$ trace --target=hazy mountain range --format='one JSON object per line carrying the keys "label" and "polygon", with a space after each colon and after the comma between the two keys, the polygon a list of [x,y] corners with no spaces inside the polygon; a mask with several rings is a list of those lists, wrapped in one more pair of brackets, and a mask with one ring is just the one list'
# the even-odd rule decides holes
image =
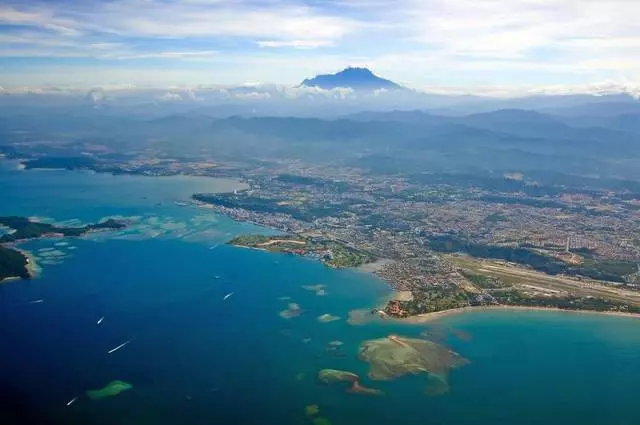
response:
{"label": "hazy mountain range", "polygon": [[[235,116],[273,116],[336,117],[364,111],[420,110],[442,115],[461,115],[503,109],[525,109],[549,112],[555,115],[589,116],[594,115],[615,117],[622,114],[638,114],[638,90],[624,86],[601,86],[589,89],[585,93],[541,94],[507,98],[499,98],[458,94],[437,94],[407,88],[378,76],[366,68],[348,68],[335,74],[320,75],[306,79],[299,86],[285,86],[270,84],[251,84],[233,87],[211,86],[164,88],[145,88],[129,86],[114,86],[80,90],[72,88],[27,88],[0,89],[0,107],[11,111],[16,108],[49,106],[64,107],[74,111],[87,108],[98,109],[105,113],[125,113],[157,117],[172,113],[197,111],[204,114],[218,117]],[[623,127],[627,125],[623,119],[617,124]]]}
{"label": "hazy mountain range", "polygon": [[640,101],[628,94],[536,96],[508,99],[428,94],[405,89],[366,70],[351,68],[339,73],[307,79],[298,87],[251,85],[241,87],[185,89],[171,91],[122,89],[109,91],[97,89],[82,93],[11,93],[0,97],[0,152],[18,156],[82,156],[99,162],[114,154],[136,157],[139,152],[160,151],[167,155],[198,158],[205,157],[262,161],[266,160],[299,159],[316,164],[333,163],[362,168],[374,173],[400,173],[410,175],[435,170],[460,173],[488,173],[521,172],[557,175],[640,180]]}

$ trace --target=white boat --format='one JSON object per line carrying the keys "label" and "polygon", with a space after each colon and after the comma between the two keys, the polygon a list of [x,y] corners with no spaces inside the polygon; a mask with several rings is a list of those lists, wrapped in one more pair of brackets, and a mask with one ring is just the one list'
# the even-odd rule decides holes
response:
{"label": "white boat", "polygon": [[233,292],[231,292],[224,296],[223,301],[228,299],[229,298],[233,295]]}
{"label": "white boat", "polygon": [[66,406],[71,406],[78,398],[78,396],[77,396],[73,398],[68,402],[67,401]]}
{"label": "white boat", "polygon": [[116,351],[124,347],[134,340],[132,339],[130,340],[129,340],[108,351],[108,352],[106,353],[111,354]]}
{"label": "white boat", "polygon": [[104,319],[104,315],[103,317],[99,318],[98,322],[97,320],[97,325],[100,325]]}

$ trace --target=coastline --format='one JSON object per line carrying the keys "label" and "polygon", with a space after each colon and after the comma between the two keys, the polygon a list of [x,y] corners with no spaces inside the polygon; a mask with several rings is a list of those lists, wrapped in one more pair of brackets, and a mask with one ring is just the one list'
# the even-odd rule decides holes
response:
{"label": "coastline", "polygon": [[41,271],[41,267],[37,265],[34,255],[30,252],[25,250],[15,248],[28,259],[28,261],[25,267],[29,275],[29,279],[34,279],[38,277]]}
{"label": "coastline", "polygon": [[[20,253],[27,261],[24,267],[27,272],[29,280],[37,278],[40,274],[42,268],[36,264],[35,257],[31,252],[19,248],[14,245],[10,248]],[[25,279],[19,276],[9,276],[4,278],[0,279],[0,284],[4,284],[15,281]]]}
{"label": "coastline", "polygon": [[[471,306],[428,313],[424,313],[404,318],[400,318],[385,316],[384,319],[402,324],[422,324],[434,321],[444,317],[482,311],[533,311],[569,313],[573,314],[602,315],[621,317],[640,318],[640,313],[633,313],[609,311],[583,310],[575,310],[547,307],[539,307],[508,305],[487,305],[485,306]],[[397,260],[386,258],[379,258],[374,261],[355,267],[347,267],[347,268],[360,272],[374,275],[390,289],[389,294],[381,298],[380,303],[373,310],[383,310],[385,305],[391,300],[410,301],[414,298],[411,291],[403,290],[395,286],[393,281],[379,275],[378,272]],[[286,233],[298,233],[296,232],[284,231],[270,225],[250,220],[242,220],[220,211],[215,211],[239,222],[246,222],[266,228]],[[248,246],[229,244],[233,246],[259,250],[267,252],[273,251],[257,246]],[[371,310],[365,308],[353,310],[349,313],[354,313],[359,316],[364,312]],[[361,318],[355,318],[351,324],[360,324]],[[333,268],[337,267],[322,262],[326,267]],[[204,205],[210,205],[215,208],[215,205],[202,203]],[[364,322],[369,322],[365,318]]]}
{"label": "coastline", "polygon": [[467,313],[486,311],[513,311],[517,312],[528,311],[557,312],[575,314],[598,315],[633,318],[640,319],[640,314],[622,312],[606,311],[584,310],[571,310],[555,308],[520,306],[500,305],[492,306],[472,306],[420,314],[405,318],[388,318],[398,323],[415,324],[423,324],[432,322],[445,317],[449,317]]}

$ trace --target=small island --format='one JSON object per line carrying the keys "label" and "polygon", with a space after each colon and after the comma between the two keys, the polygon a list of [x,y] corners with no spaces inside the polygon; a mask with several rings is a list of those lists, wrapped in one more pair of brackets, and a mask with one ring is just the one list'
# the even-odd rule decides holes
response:
{"label": "small island", "polygon": [[[0,217],[0,225],[9,228],[9,232],[0,236],[0,243],[14,243],[37,238],[49,236],[72,237],[79,237],[91,231],[113,229],[120,229],[127,226],[117,220],[109,219],[101,222],[80,227],[61,227],[46,223],[37,222],[24,217],[12,216]],[[0,281],[10,278],[18,278],[27,279],[31,278],[31,274],[29,270],[30,259],[25,254],[14,248],[0,245]]]}
{"label": "small island", "polygon": [[296,255],[300,255],[320,260],[328,267],[337,268],[342,268],[357,267],[373,261],[374,257],[369,253],[359,249],[350,246],[340,241],[319,236],[289,235],[241,235],[229,241],[228,244],[236,246],[246,247],[276,252],[282,252]]}
{"label": "small island", "polygon": [[59,227],[51,224],[34,221],[24,217],[9,216],[7,217],[0,217],[0,224],[11,229],[13,231],[0,237],[0,243],[4,243],[37,238],[49,235],[59,235],[67,237],[76,237],[81,236],[90,231],[96,230],[113,229],[120,229],[125,227],[125,225],[115,220],[111,219],[95,224],[91,224],[81,227]]}

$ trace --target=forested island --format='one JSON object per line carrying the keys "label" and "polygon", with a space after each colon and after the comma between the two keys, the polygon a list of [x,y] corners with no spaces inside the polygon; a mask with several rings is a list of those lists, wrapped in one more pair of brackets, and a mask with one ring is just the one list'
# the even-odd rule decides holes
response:
{"label": "forested island", "polygon": [[0,243],[14,242],[14,241],[37,238],[49,234],[58,234],[67,237],[74,237],[81,236],[86,233],[93,230],[110,229],[120,229],[125,227],[124,224],[112,219],[101,222],[80,227],[61,227],[46,223],[33,221],[24,217],[9,216],[5,217],[0,217],[0,224],[9,228],[13,231],[0,237]]}
{"label": "forested island", "polygon": [[[125,227],[125,224],[112,219],[105,220],[105,221],[80,227],[63,227],[50,224],[33,221],[25,217],[11,216],[0,217],[0,225],[9,228],[9,232],[0,236],[0,243],[9,243],[28,240],[50,235],[58,235],[66,237],[76,237],[81,236],[91,231],[107,229],[120,229]],[[25,279],[29,279],[31,276],[28,268],[29,260],[27,256],[18,250],[8,247],[0,245],[0,281],[12,277]]]}

